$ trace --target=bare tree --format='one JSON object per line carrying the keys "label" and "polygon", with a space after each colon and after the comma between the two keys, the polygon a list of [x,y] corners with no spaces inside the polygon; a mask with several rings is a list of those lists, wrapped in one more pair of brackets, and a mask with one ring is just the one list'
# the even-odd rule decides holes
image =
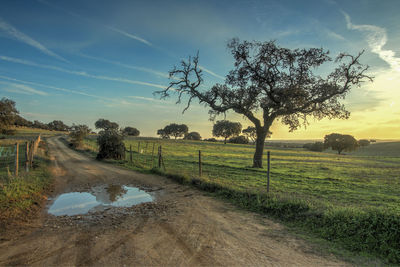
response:
{"label": "bare tree", "polygon": [[350,114],[340,102],[340,99],[344,99],[352,86],[358,86],[365,80],[373,81],[366,73],[368,66],[360,64],[359,59],[363,52],[355,56],[344,53],[339,54],[334,61],[338,66],[327,76],[322,77],[314,73],[317,67],[332,60],[329,56],[329,52],[321,48],[299,49],[290,49],[277,46],[274,41],[262,42],[255,41],[251,42],[245,41],[241,42],[237,39],[233,39],[227,44],[235,60],[234,69],[230,71],[226,78],[225,84],[216,84],[207,90],[200,90],[203,81],[198,54],[194,57],[189,57],[188,61],[182,61],[179,68],[175,67],[170,73],[171,82],[167,88],[155,93],[160,93],[162,98],[168,97],[172,91],[178,95],[177,104],[181,101],[183,95],[188,95],[188,101],[184,111],[188,109],[193,99],[198,99],[199,103],[210,107],[210,116],[212,120],[218,115],[231,110],[244,116],[252,122],[256,129],[256,148],[253,160],[253,167],[262,168],[262,159],[265,139],[273,122],[278,119],[284,124],[289,126],[290,131],[294,131],[302,125],[307,125],[309,116],[321,119],[325,117],[347,119]]}

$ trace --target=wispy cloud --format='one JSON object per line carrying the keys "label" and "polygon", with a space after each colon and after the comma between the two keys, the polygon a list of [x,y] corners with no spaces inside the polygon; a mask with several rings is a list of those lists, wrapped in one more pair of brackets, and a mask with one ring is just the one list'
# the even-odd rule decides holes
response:
{"label": "wispy cloud", "polygon": [[152,44],[148,41],[136,35],[134,35],[130,33],[124,31],[111,26],[104,25],[104,26],[112,31],[119,33],[129,38],[136,40],[145,44],[149,46],[152,46]]}
{"label": "wispy cloud", "polygon": [[104,100],[112,100],[109,98],[103,97],[95,95],[88,94],[82,91],[73,90],[60,87],[52,86],[34,82],[17,79],[14,78],[1,75],[0,74],[0,79],[8,80],[9,81],[27,84],[31,85],[38,86],[55,90],[64,92],[76,94],[86,96]]}
{"label": "wispy cloud", "polygon": [[348,29],[361,31],[366,34],[366,40],[371,49],[372,52],[378,54],[380,58],[386,62],[390,65],[392,69],[400,72],[400,58],[395,56],[395,52],[391,50],[387,50],[383,49],[383,48],[387,42],[387,36],[386,29],[373,25],[356,25],[352,23],[349,15],[343,11],[342,12],[346,21]]}
{"label": "wispy cloud", "polygon": [[143,43],[149,46],[153,46],[150,42],[134,34],[130,33],[127,32],[112,26],[106,25],[99,22],[76,13],[49,2],[44,0],[39,0],[37,1],[41,3],[51,7],[62,11],[70,15],[81,19],[89,22],[96,25],[99,25],[107,29],[120,34],[126,37]]}
{"label": "wispy cloud", "polygon": [[[153,98],[149,97],[137,96],[126,96],[129,98],[135,99],[148,101],[153,102],[163,103],[167,103],[167,101]],[[173,102],[169,102],[170,104]]]}
{"label": "wispy cloud", "polygon": [[152,83],[133,80],[128,79],[124,78],[90,74],[84,71],[82,71],[70,70],[55,66],[49,65],[40,64],[30,61],[27,60],[10,57],[4,56],[0,56],[0,60],[4,60],[10,62],[41,68],[49,69],[61,72],[85,77],[94,79],[112,81],[131,84],[141,85],[158,88],[163,89],[167,88],[166,87],[166,86],[161,85]]}
{"label": "wispy cloud", "polygon": [[47,93],[33,88],[29,86],[23,84],[19,84],[6,82],[0,81],[0,84],[4,84],[7,86],[1,89],[4,91],[8,91],[7,92],[23,94],[32,95],[37,95],[46,96],[49,94]]}
{"label": "wispy cloud", "polygon": [[208,69],[203,66],[199,66],[200,69],[209,74],[213,76],[222,80],[225,80],[225,77],[219,75]]}
{"label": "wispy cloud", "polygon": [[[45,84],[34,82],[22,80],[6,76],[0,75],[0,79],[1,79],[13,82],[13,84],[18,83],[24,83],[16,85],[21,88],[26,86],[22,84],[25,84],[47,88],[58,91],[75,94],[83,96],[89,97],[100,100],[104,104],[109,107],[120,107],[121,105],[126,106],[131,106],[144,105],[128,101],[125,99],[106,97],[90,94],[82,91],[69,89]],[[150,101],[159,102],[159,104],[171,104],[164,101],[146,97],[136,96],[126,96],[129,98],[133,98]],[[5,83],[7,82],[1,81],[0,83]],[[36,91],[40,91],[35,89],[34,89]]]}
{"label": "wispy cloud", "polygon": [[43,45],[37,41],[33,39],[27,35],[21,32],[11,25],[0,18],[0,30],[1,30],[7,34],[7,36],[11,37],[13,39],[17,40],[33,47],[50,56],[62,61],[67,62],[69,62],[67,60],[51,51],[48,49]]}
{"label": "wispy cloud", "polygon": [[126,64],[116,61],[114,61],[98,57],[91,56],[84,54],[79,54],[80,56],[98,61],[107,63],[126,68],[140,71],[149,73],[166,78],[169,78],[169,74],[167,73],[162,72],[158,71],[148,68],[130,65]]}
{"label": "wispy cloud", "polygon": [[345,40],[345,38],[341,35],[331,30],[327,29],[326,30],[326,35],[327,33],[328,37],[334,38],[333,39],[341,40]]}

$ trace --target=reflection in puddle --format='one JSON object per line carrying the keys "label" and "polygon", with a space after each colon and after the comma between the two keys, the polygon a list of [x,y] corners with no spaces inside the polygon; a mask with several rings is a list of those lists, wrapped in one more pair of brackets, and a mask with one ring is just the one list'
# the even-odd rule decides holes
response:
{"label": "reflection in puddle", "polygon": [[65,215],[69,215],[69,216],[88,213],[88,212],[96,207],[103,206],[128,207],[146,202],[150,202],[154,199],[146,192],[134,187],[115,185],[111,185],[104,187],[96,187],[92,189],[92,193],[84,192],[74,192],[62,194],[56,198],[56,199],[47,212],[56,216]]}

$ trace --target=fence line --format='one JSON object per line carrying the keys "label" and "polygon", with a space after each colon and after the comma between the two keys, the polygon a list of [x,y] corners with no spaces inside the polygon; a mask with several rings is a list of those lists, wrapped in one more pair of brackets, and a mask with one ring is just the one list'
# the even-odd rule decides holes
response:
{"label": "fence line", "polygon": [[0,168],[6,168],[9,175],[10,173],[10,166],[14,167],[13,168],[14,176],[18,176],[20,168],[21,166],[27,173],[33,166],[34,158],[37,153],[38,147],[41,140],[41,136],[40,135],[32,141],[21,142],[17,142],[13,145],[0,145]]}
{"label": "fence line", "polygon": [[[132,165],[146,169],[158,168],[160,170],[168,171],[173,173],[187,175],[195,177],[201,177],[206,179],[210,179],[214,176],[212,172],[206,171],[210,163],[207,163],[207,154],[204,154],[202,150],[193,150],[193,155],[192,160],[186,158],[183,160],[184,164],[189,164],[194,167],[189,170],[185,167],[181,167],[173,163],[175,161],[180,161],[179,156],[173,154],[169,154],[171,147],[165,149],[162,143],[156,142],[138,141],[137,146],[137,151],[134,151],[132,146],[136,144],[129,144],[129,149],[125,149],[125,161]],[[271,152],[267,150],[266,161],[267,165],[265,177],[266,183],[266,192],[270,192],[271,159]]]}

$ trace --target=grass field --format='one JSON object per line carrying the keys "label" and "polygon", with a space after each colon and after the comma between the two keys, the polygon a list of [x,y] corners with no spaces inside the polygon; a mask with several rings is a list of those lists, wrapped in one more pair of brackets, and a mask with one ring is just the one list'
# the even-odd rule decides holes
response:
{"label": "grass field", "polygon": [[[145,139],[141,138],[125,140],[127,150],[132,146],[133,154],[133,164],[129,163],[129,152],[125,161],[119,162],[126,167],[141,171],[147,171],[158,164],[156,158],[158,144],[162,146],[165,170],[152,170],[185,183],[193,183],[208,191],[216,192],[246,208],[267,213],[313,232],[326,239],[336,241],[351,250],[368,252],[396,263],[400,263],[400,142],[387,142],[375,143],[351,153],[337,155],[334,151],[320,152],[312,152],[299,148],[282,148],[266,147],[271,153],[271,175],[270,194],[266,193],[267,180],[266,169],[251,169],[254,146],[193,141]],[[198,150],[202,153],[203,175],[199,178],[198,169]],[[94,138],[85,141],[92,150],[97,150]],[[153,144],[155,144],[153,162],[152,158]]]}
{"label": "grass field", "polygon": [[[303,149],[283,148],[279,149],[266,147],[271,153],[271,174],[270,191],[281,196],[293,197],[307,200],[318,206],[332,206],[366,208],[370,207],[390,210],[400,214],[400,142],[393,142],[389,143],[378,143],[370,145],[350,154],[343,155],[327,152],[310,152]],[[267,184],[266,168],[261,170],[250,168],[255,146],[191,141],[155,140],[126,140],[126,148],[132,146],[134,167],[146,169],[151,169],[151,156],[154,143],[154,167],[156,163],[157,146],[162,145],[163,157],[167,173],[178,174],[190,177],[198,177],[198,151],[201,150],[202,156],[202,166],[204,179],[209,179],[218,184],[235,189],[265,192]],[[140,145],[141,154],[137,153],[139,141]],[[89,141],[92,147],[96,147],[94,141]],[[264,157],[264,167],[266,167],[266,157]]]}
{"label": "grass field", "polygon": [[[49,162],[46,153],[46,146],[42,143],[34,160],[33,168],[30,168],[29,173],[25,172],[25,142],[36,139],[39,134],[43,137],[54,135],[55,132],[46,131],[38,129],[18,128],[16,134],[12,136],[5,136],[5,138],[0,140],[0,148],[9,147],[14,153],[14,145],[17,141],[20,145],[19,152],[19,176],[15,178],[14,171],[14,156],[0,157],[0,224],[4,223],[17,218],[21,219],[26,218],[30,211],[39,208],[40,204],[45,197],[44,193],[52,181],[51,176],[47,169]],[[8,165],[9,171],[6,170]]]}

